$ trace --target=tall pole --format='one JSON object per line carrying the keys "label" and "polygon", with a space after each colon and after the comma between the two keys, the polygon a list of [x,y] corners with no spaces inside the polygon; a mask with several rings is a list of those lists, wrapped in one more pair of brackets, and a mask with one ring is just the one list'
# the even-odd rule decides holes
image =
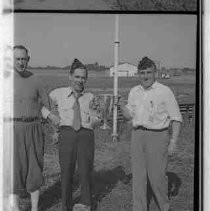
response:
{"label": "tall pole", "polygon": [[[118,96],[118,61],[119,43],[119,16],[120,15],[116,14],[115,21],[115,33],[114,50],[114,91],[114,95],[115,103]],[[114,104],[113,115],[113,131],[112,138],[113,136],[113,141],[116,141],[118,136],[117,131],[117,104]]]}

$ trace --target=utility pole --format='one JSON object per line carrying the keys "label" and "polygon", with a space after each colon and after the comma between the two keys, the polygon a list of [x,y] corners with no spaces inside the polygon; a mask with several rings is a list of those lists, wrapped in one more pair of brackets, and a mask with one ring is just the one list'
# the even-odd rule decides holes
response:
{"label": "utility pole", "polygon": [[[120,44],[119,39],[119,16],[120,15],[116,14],[115,19],[115,33],[114,50],[114,89],[113,91],[115,102],[118,101],[115,99],[118,99],[118,63],[119,45]],[[113,133],[112,135],[113,141],[116,141],[118,137],[117,130],[117,104],[114,104],[113,113]]]}

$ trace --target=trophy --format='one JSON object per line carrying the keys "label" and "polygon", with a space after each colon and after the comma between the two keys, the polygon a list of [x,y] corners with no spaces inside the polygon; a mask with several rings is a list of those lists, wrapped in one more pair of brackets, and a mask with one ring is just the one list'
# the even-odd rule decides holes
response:
{"label": "trophy", "polygon": [[109,119],[111,115],[113,108],[113,95],[109,94],[102,94],[95,96],[92,102],[92,103],[91,107],[95,110],[96,110],[98,114],[99,114],[102,119],[103,124],[100,128],[104,130],[109,129],[110,129],[110,126],[108,124]]}
{"label": "trophy", "polygon": [[110,125],[109,127],[108,122],[110,116],[113,109],[113,95],[109,94],[104,94],[99,97],[101,97],[101,101],[100,101],[102,104],[102,109],[101,111],[103,120],[103,124],[100,128],[104,130],[109,129],[110,129]]}

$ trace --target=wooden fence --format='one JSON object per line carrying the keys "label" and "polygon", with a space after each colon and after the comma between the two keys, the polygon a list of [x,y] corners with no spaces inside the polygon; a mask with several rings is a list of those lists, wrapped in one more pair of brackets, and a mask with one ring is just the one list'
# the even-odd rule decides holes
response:
{"label": "wooden fence", "polygon": [[195,103],[180,103],[179,105],[181,113],[182,113],[183,119],[183,123],[186,124],[192,124],[190,123],[194,124],[195,120]]}

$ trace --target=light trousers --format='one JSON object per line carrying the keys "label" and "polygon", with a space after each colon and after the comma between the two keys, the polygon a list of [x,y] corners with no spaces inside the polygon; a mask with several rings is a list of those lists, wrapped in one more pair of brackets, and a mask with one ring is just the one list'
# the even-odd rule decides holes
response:
{"label": "light trousers", "polygon": [[147,197],[147,183],[149,178],[150,184],[154,194],[160,210],[163,211],[169,211],[168,186],[168,182],[166,174],[167,162],[167,150],[169,142],[169,135],[167,130],[159,132],[139,129],[134,129],[132,132],[131,148],[132,160],[133,187],[133,211],[146,211],[148,206]]}

